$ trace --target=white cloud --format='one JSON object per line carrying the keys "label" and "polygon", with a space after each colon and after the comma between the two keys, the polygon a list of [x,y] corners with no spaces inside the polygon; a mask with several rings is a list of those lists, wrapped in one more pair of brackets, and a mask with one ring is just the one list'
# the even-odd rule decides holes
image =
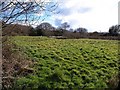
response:
{"label": "white cloud", "polygon": [[[62,14],[54,15],[50,18],[54,18],[54,22],[57,19],[62,19],[62,22],[66,21],[70,24],[72,28],[83,27],[87,28],[90,31],[105,31],[107,32],[110,26],[114,25],[118,23],[118,4],[119,0],[59,0],[60,6],[60,11],[62,7],[62,9],[67,9],[66,10],[65,16],[64,13],[61,12]],[[69,13],[70,14],[66,14],[68,11]],[[65,12],[64,10],[63,11]],[[52,22],[53,24],[53,21]]]}
{"label": "white cloud", "polygon": [[[84,27],[88,29],[90,31],[105,31],[107,32],[110,26],[114,25],[118,23],[118,4],[119,0],[44,0],[47,1],[53,1],[57,2],[58,1],[60,5],[58,9],[58,11],[60,10],[61,12],[57,15],[53,15],[47,19],[44,21],[46,21],[54,25],[55,25],[56,20],[58,20],[62,23],[63,22],[68,22],[71,26],[74,29],[80,27]],[[41,12],[40,14],[36,14],[36,15],[40,16],[39,15],[43,16],[45,15]],[[19,0],[22,1],[34,1],[32,0]],[[43,0],[36,0],[37,2],[40,1],[45,1]],[[3,1],[5,0],[1,0]],[[12,0],[14,1],[16,0]]]}

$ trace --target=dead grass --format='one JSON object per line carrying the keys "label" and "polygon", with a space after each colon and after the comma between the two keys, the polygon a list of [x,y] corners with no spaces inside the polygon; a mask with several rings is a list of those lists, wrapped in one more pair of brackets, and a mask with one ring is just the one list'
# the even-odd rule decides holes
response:
{"label": "dead grass", "polygon": [[34,70],[29,67],[32,65],[33,62],[29,59],[27,58],[26,57],[21,51],[13,51],[12,48],[15,48],[13,44],[11,43],[10,42],[8,38],[3,42],[2,53],[3,54],[2,61],[3,75],[1,76],[3,76],[2,80],[3,78],[2,82],[3,88],[12,88],[16,79],[16,78],[20,77],[24,75],[24,76],[30,73],[33,73]]}

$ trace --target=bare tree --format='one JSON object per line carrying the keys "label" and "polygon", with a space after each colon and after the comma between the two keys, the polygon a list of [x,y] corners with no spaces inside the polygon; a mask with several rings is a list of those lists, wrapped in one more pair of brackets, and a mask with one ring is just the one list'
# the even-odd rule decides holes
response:
{"label": "bare tree", "polygon": [[36,27],[36,29],[40,29],[53,31],[55,29],[50,23],[46,22],[45,22],[43,23],[42,23]]}
{"label": "bare tree", "polygon": [[85,28],[80,27],[76,29],[77,32],[82,33],[87,33],[88,30]]}
{"label": "bare tree", "polygon": [[45,22],[43,23],[42,23],[36,27],[36,29],[37,35],[50,36],[54,35],[53,34],[54,29],[55,31],[55,27],[54,27],[49,23]]}
{"label": "bare tree", "polygon": [[1,0],[0,3],[0,20],[2,23],[2,28],[6,27],[6,25],[14,23],[23,23],[21,24],[25,23],[23,24],[33,25],[39,22],[38,21],[38,20],[42,21],[47,17],[54,13],[58,13],[55,11],[58,6],[58,3],[56,2],[52,2],[52,0]]}
{"label": "bare tree", "polygon": [[59,27],[61,29],[67,30],[70,26],[67,22],[62,23]]}

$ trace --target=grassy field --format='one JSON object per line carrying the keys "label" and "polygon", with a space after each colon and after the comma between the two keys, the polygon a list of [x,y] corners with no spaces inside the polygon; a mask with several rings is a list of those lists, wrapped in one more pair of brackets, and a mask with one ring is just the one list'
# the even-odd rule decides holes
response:
{"label": "grassy field", "polygon": [[58,39],[43,37],[39,37],[19,36],[14,36],[16,37],[11,37],[11,39],[12,43],[17,47],[12,50],[18,50],[18,49],[26,54],[26,56],[30,58],[34,64],[31,68],[35,69],[34,70],[34,73],[19,78],[16,82],[16,86],[20,88],[24,87],[28,88],[41,88],[39,89],[46,88],[53,88],[51,89],[60,88],[106,88],[111,87],[109,82],[118,71],[118,41],[108,40],[85,39]]}

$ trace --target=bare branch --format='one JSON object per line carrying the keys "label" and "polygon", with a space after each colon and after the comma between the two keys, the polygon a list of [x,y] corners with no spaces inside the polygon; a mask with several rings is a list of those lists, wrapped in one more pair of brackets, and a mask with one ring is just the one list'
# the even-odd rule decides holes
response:
{"label": "bare branch", "polygon": [[[0,15],[0,20],[4,22],[4,25],[2,26],[6,26],[8,24],[16,23],[16,22],[20,23],[21,21],[21,23],[26,22],[24,23],[29,23],[29,24],[35,21],[38,22],[36,21],[40,20],[42,21],[46,19],[41,17],[41,16],[44,12],[45,15],[43,16],[46,17],[50,16],[51,13],[55,13],[54,11],[57,9],[58,5],[57,3],[52,2],[48,2],[45,0],[32,0],[32,2],[26,2],[26,0],[24,2],[20,2],[20,0],[12,0],[14,1],[9,0],[11,1],[1,2],[0,3],[0,7],[2,7],[2,9],[0,11],[1,12]],[[37,17],[36,14],[39,14]],[[49,9],[48,7],[49,5]]]}

